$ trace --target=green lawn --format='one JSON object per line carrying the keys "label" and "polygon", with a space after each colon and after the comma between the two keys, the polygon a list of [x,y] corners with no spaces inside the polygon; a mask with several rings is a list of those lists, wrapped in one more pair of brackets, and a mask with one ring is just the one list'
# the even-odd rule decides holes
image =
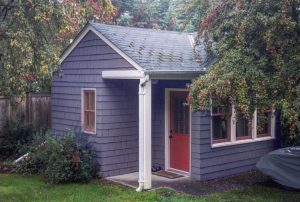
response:
{"label": "green lawn", "polygon": [[213,194],[208,196],[202,196],[198,197],[194,196],[190,196],[165,189],[163,189],[152,191],[148,191],[141,193],[137,193],[132,189],[122,186],[110,183],[103,180],[95,181],[88,184],[77,184],[55,185],[45,184],[40,176],[25,176],[13,174],[0,174],[0,202],[11,201],[90,201],[128,201],[132,202],[137,201],[170,201],[174,202],[179,201],[203,201],[207,202],[212,201],[273,201],[283,201],[287,202],[294,201],[300,201],[300,192],[292,192],[286,191],[276,188],[269,188],[260,186],[250,187],[245,189]]}

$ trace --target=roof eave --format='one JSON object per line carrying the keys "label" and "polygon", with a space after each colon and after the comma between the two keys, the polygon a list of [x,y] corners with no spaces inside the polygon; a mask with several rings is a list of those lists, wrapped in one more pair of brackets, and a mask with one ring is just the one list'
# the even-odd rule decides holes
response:
{"label": "roof eave", "polygon": [[151,79],[169,80],[189,80],[197,78],[197,77],[206,73],[206,69],[202,69],[197,70],[145,70],[144,73],[145,75],[149,75]]}

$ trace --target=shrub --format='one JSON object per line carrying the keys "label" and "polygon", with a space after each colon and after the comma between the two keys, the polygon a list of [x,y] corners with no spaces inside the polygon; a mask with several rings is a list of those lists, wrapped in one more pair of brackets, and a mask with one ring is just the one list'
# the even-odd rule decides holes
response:
{"label": "shrub", "polygon": [[18,172],[32,173],[39,172],[43,175],[45,180],[49,183],[53,183],[55,184],[59,183],[76,182],[87,182],[97,175],[97,164],[93,157],[92,149],[87,146],[81,142],[73,133],[68,133],[60,137],[56,137],[52,135],[47,134],[44,139],[40,138],[32,144],[31,153],[26,160],[19,164],[18,168]]}
{"label": "shrub", "polygon": [[16,156],[22,154],[22,149],[23,147],[31,142],[33,138],[33,135],[35,132],[31,124],[24,123],[17,121],[15,121],[7,120],[5,124],[3,130],[4,132],[3,137],[3,141],[0,145],[0,150],[1,156],[8,157],[12,155]]}

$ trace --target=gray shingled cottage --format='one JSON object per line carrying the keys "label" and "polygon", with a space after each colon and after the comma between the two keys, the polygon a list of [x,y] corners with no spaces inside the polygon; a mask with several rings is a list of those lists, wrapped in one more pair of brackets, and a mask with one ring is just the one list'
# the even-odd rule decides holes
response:
{"label": "gray shingled cottage", "polygon": [[234,174],[252,169],[259,158],[275,148],[275,120],[273,111],[265,112],[266,122],[263,129],[257,130],[257,113],[251,122],[242,118],[236,121],[233,108],[231,115],[225,118],[219,113],[218,108],[208,111],[191,111],[186,101],[187,92],[186,85],[199,75],[204,74],[209,65],[203,46],[200,45],[199,50],[203,62],[199,63],[195,60],[193,52],[193,35],[186,33],[116,26],[93,23],[88,23],[70,46],[66,49],[61,58],[62,75],[54,74],[52,84],[52,129],[57,134],[62,134],[68,130],[76,128],[86,135],[95,148],[102,176],[106,177],[129,173],[138,171],[140,188],[151,189],[151,165],[158,165],[163,169],[168,171],[187,175],[196,180],[206,180]]}

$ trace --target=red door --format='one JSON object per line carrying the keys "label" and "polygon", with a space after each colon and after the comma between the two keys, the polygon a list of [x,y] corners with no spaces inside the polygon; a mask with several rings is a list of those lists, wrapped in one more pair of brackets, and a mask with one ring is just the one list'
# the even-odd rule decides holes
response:
{"label": "red door", "polygon": [[187,172],[189,172],[190,168],[190,132],[189,134],[190,128],[190,108],[186,101],[187,99],[188,92],[180,91],[170,91],[170,129],[169,133],[170,147],[170,168],[171,168]]}

